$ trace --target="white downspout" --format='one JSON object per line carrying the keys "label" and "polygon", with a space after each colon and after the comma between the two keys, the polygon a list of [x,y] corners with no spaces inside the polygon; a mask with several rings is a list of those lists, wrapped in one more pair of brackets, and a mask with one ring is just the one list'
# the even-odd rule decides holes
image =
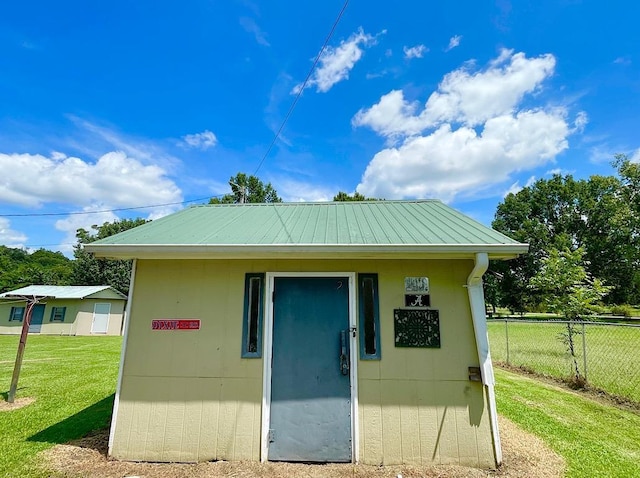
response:
{"label": "white downspout", "polygon": [[486,322],[486,313],[482,277],[487,270],[489,261],[487,253],[476,253],[474,267],[467,280],[467,287],[480,365],[482,381],[487,390],[488,400],[488,409],[496,462],[496,466],[502,464],[502,455],[494,388],[495,381],[489,347],[488,334]]}

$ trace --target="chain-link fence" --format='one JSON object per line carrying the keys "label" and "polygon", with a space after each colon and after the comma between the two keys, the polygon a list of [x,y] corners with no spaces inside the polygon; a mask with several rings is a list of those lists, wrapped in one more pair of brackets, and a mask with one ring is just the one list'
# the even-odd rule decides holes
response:
{"label": "chain-link fence", "polygon": [[511,366],[524,367],[538,373],[560,378],[569,378],[579,376],[592,386],[603,390],[610,394],[622,397],[640,404],[640,325],[588,322],[538,321],[515,319],[493,319],[488,321],[491,355],[494,362],[503,362]]}

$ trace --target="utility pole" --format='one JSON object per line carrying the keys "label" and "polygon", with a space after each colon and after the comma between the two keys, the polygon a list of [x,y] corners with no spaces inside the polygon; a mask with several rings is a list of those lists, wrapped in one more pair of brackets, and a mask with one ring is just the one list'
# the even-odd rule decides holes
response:
{"label": "utility pole", "polygon": [[246,186],[242,186],[230,181],[229,184],[238,188],[240,192],[240,198],[239,203],[243,205],[246,201]]}
{"label": "utility pole", "polygon": [[33,309],[38,302],[38,298],[34,296],[25,298],[26,302],[26,306],[25,315],[23,319],[22,329],[13,373],[10,387],[7,399],[8,403],[14,403],[15,396],[17,388],[25,348]]}

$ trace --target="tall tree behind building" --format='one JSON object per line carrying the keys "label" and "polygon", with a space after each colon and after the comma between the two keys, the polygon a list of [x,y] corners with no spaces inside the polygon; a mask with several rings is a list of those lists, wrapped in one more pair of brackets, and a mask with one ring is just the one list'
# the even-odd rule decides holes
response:
{"label": "tall tree behind building", "polygon": [[85,251],[81,245],[102,239],[146,223],[145,219],[138,218],[136,219],[125,219],[104,224],[100,226],[93,225],[90,232],[82,228],[77,230],[76,235],[78,242],[74,249],[74,255],[75,259],[73,271],[73,281],[75,285],[108,285],[123,293],[128,295],[132,265],[132,260],[118,260],[97,258]]}
{"label": "tall tree behind building", "polygon": [[527,290],[528,283],[541,268],[542,260],[552,249],[574,251],[582,247],[584,254],[584,267],[594,277],[602,280],[612,287],[605,299],[608,303],[640,303],[640,225],[637,202],[633,200],[640,191],[640,170],[623,157],[614,163],[620,176],[593,176],[586,180],[576,180],[571,176],[554,175],[551,179],[542,179],[514,194],[508,194],[498,208],[492,226],[497,230],[519,241],[531,244],[529,253],[506,263],[492,263],[492,269],[502,276],[499,294],[502,304],[516,311],[522,311],[544,302],[539,292]]}
{"label": "tall tree behind building", "polygon": [[23,249],[0,246],[0,293],[31,285],[71,285],[73,266],[72,261],[59,252],[55,252],[44,249],[39,249],[31,253]]}

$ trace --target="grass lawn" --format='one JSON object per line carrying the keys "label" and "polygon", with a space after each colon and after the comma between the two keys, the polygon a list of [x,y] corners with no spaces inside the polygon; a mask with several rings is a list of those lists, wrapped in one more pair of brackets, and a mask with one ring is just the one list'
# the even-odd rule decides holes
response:
{"label": "grass lawn", "polygon": [[[607,392],[640,403],[640,372],[635,361],[631,359],[637,352],[640,342],[640,327],[587,324],[585,338],[587,354],[587,377],[590,384]],[[571,376],[572,363],[564,345],[557,336],[567,328],[564,324],[545,322],[538,323],[511,321],[508,323],[509,345],[509,364],[517,366],[525,366],[539,373],[561,378]],[[494,361],[507,362],[507,354],[505,322],[500,320],[488,321],[488,328],[492,357]],[[582,336],[576,336],[576,352],[579,369],[583,373],[583,361]]]}
{"label": "grass lawn", "polygon": [[498,412],[511,420],[525,430],[538,436],[567,461],[567,477],[640,477],[640,415],[603,404],[578,394],[519,375],[496,368],[496,392]]}
{"label": "grass lawn", "polygon": [[[57,444],[81,437],[91,430],[105,427],[110,419],[116,383],[122,337],[64,337],[31,335],[28,339],[16,398],[33,397],[36,402],[17,410],[0,412],[0,477],[31,477],[48,475],[37,468],[35,460],[37,452]],[[19,336],[0,336],[0,389],[4,401],[10,385]]]}
{"label": "grass lawn", "polygon": [[[121,337],[71,337],[29,336],[17,398],[34,397],[35,402],[23,408],[12,411],[0,411],[0,477],[44,477],[53,475],[38,467],[37,452],[85,435],[90,431],[106,427],[109,420],[113,402],[121,341]],[[568,462],[568,477],[623,477],[640,476],[640,415],[598,403],[571,392],[502,370],[497,370],[497,395],[499,412],[526,430],[540,437]],[[18,336],[0,336],[0,391],[8,391],[18,340]]]}

